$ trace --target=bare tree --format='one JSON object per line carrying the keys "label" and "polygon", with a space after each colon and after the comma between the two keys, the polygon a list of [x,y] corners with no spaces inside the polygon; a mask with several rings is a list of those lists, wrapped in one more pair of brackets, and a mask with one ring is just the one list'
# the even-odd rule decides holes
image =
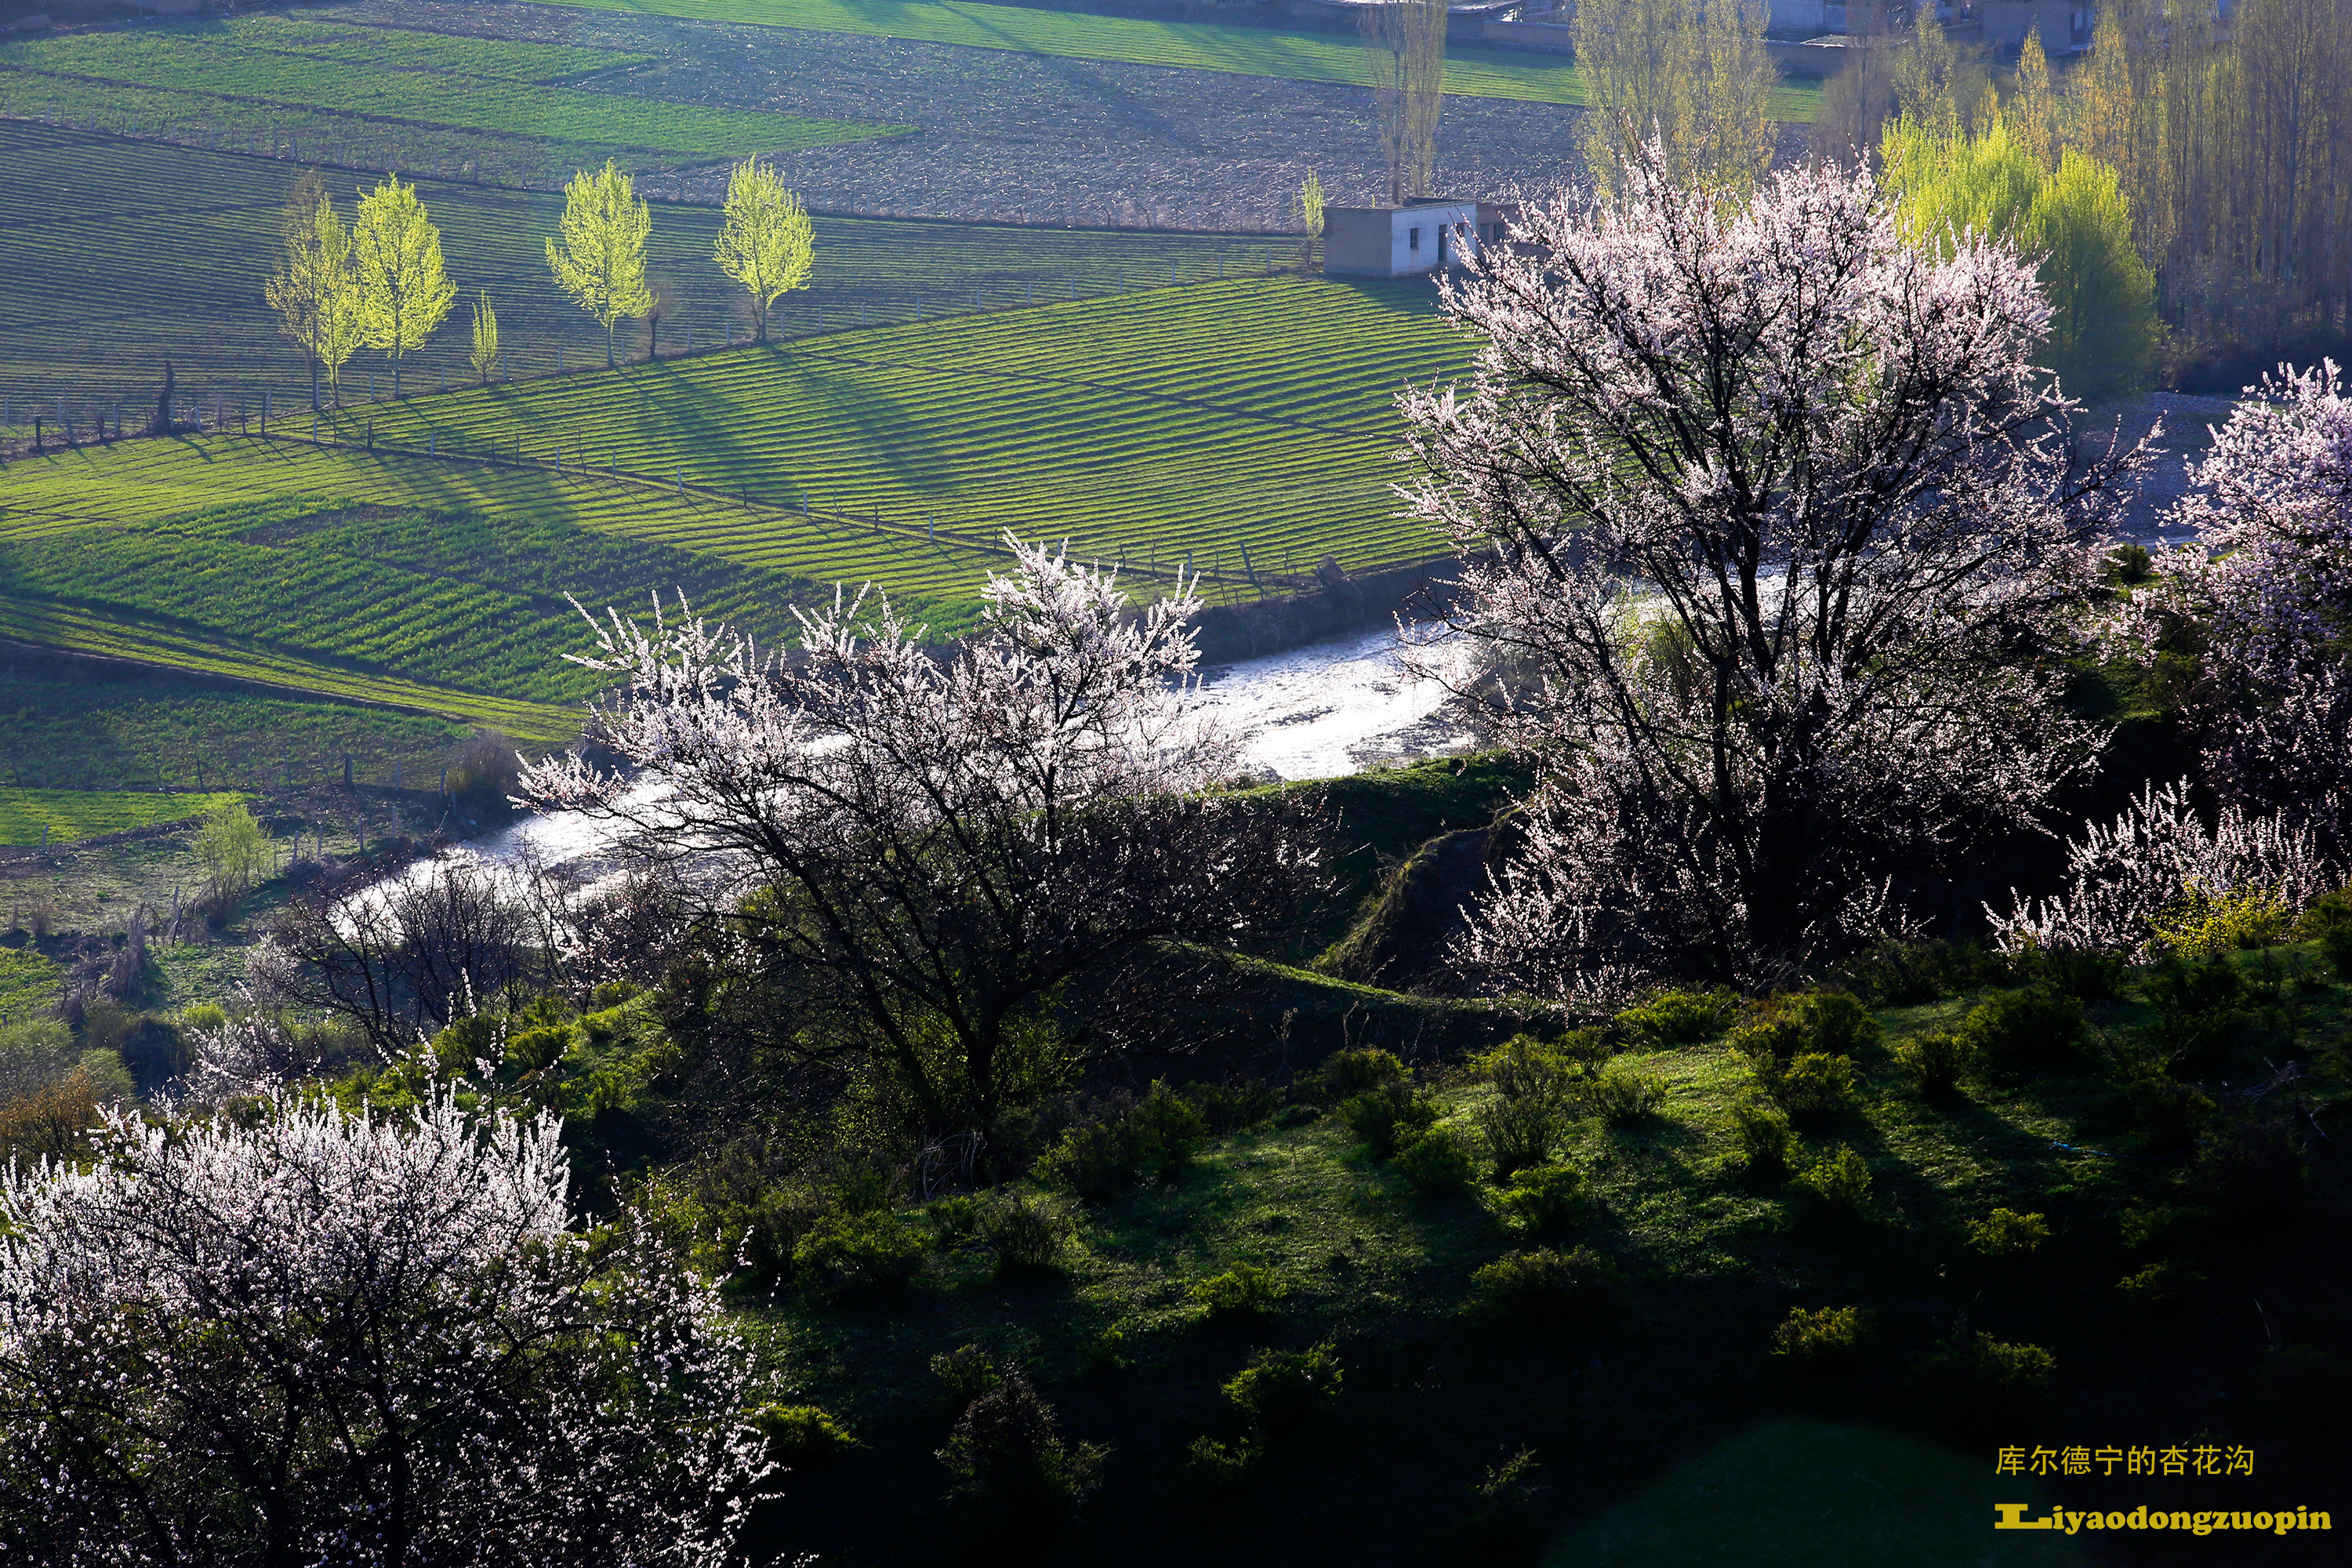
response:
{"label": "bare tree", "polygon": [[2030,266],[2004,244],[1970,237],[1948,258],[1906,241],[1867,174],[1832,170],[1780,174],[1745,203],[1668,178],[1654,143],[1622,167],[1616,195],[1587,208],[1567,195],[1541,207],[1444,297],[1449,314],[1485,338],[1470,385],[1408,395],[1412,448],[1428,468],[1415,510],[1448,531],[1465,556],[1458,627],[1540,676],[1535,692],[1499,718],[1544,763],[1526,843],[1477,914],[1464,960],[1491,978],[1561,994],[1609,993],[1680,972],[1767,983],[1875,931],[1887,877],[2031,819],[2056,785],[2089,766],[2102,736],[2063,711],[2054,659],[2098,583],[2094,546],[2123,457],[2070,473],[2062,399],[2037,378],[2032,358],[2051,314]]}
{"label": "bare tree", "polygon": [[268,942],[248,966],[248,982],[263,1009],[289,1006],[349,1018],[381,1052],[401,1051],[510,987],[545,987],[554,979],[551,963],[560,936],[545,906],[524,896],[525,876],[511,882],[467,861],[448,858],[377,883],[355,882],[321,887],[289,904]]}
{"label": "bare tree", "polygon": [[1434,171],[1436,130],[1442,111],[1447,0],[1386,0],[1360,11],[1360,23],[1388,173],[1389,200],[1392,205],[1430,194]]}
{"label": "bare tree", "polygon": [[802,617],[802,654],[787,662],[690,617],[644,630],[616,615],[597,628],[598,653],[582,662],[623,678],[628,691],[599,716],[605,742],[635,775],[604,774],[573,756],[527,770],[523,789],[544,806],[577,809],[622,824],[649,862],[696,869],[706,890],[706,929],[725,934],[727,966],[797,987],[796,1049],[881,1060],[900,1078],[930,1133],[988,1127],[1019,1088],[1019,1054],[1058,986],[1169,938],[1223,943],[1277,923],[1316,871],[1305,803],[1207,790],[1233,764],[1233,742],[1208,724],[1188,693],[1197,652],[1186,623],[1199,602],[1188,591],[1131,614],[1111,574],[1014,542],[1015,569],[989,582],[980,634],[951,657],[928,652],[877,595]]}

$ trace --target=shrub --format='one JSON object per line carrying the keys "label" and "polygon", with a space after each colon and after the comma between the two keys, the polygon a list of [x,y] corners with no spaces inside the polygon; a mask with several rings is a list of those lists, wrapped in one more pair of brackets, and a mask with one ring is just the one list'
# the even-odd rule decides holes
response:
{"label": "shrub", "polygon": [[1059,1264],[1076,1229],[1066,1209],[1049,1200],[1015,1193],[1003,1193],[983,1209],[981,1219],[981,1237],[995,1254],[1000,1273],[1035,1273],[1050,1270]]}
{"label": "shrub", "polygon": [[1854,1068],[1847,1058],[1822,1052],[1803,1052],[1792,1059],[1786,1068],[1768,1079],[1769,1090],[1796,1123],[1827,1121],[1852,1110],[1853,1103]]}
{"label": "shrub", "polygon": [[1622,1277],[1615,1268],[1589,1248],[1579,1247],[1564,1254],[1549,1247],[1511,1252],[1475,1271],[1470,1284],[1473,1308],[1497,1316],[1526,1320],[1591,1320],[1608,1316],[1615,1305]]}
{"label": "shrub", "polygon": [[1797,1018],[1784,1013],[1777,1013],[1740,1025],[1730,1032],[1727,1042],[1735,1048],[1771,1069],[1786,1066],[1807,1044],[1806,1031]]}
{"label": "shrub", "polygon": [[1006,1366],[997,1383],[972,1399],[938,1457],[951,1476],[950,1497],[1005,1524],[1035,1524],[1067,1516],[1096,1488],[1106,1450],[1094,1445],[1067,1446],[1057,1433],[1055,1415],[1020,1366]]}
{"label": "shrub", "polygon": [[952,1247],[980,1234],[982,1223],[981,1206],[975,1199],[967,1195],[950,1195],[933,1200],[923,1210],[932,1228],[934,1243],[941,1248]]}
{"label": "shrub", "polygon": [[1478,1058],[1475,1065],[1494,1085],[1494,1096],[1476,1111],[1475,1122],[1487,1145],[1496,1181],[1505,1181],[1520,1169],[1544,1163],[1566,1129],[1579,1068],[1569,1058],[1523,1034]]}
{"label": "shrub", "polygon": [[0,1102],[0,1168],[17,1162],[29,1166],[46,1161],[67,1163],[89,1156],[89,1135],[103,1124],[104,1117],[99,1085],[87,1073],[71,1069],[61,1077],[47,1079]]}
{"label": "shrub", "polygon": [[929,1364],[953,1405],[961,1408],[996,1386],[1002,1379],[1002,1372],[993,1357],[981,1345],[970,1344],[933,1355]]}
{"label": "shrub", "polygon": [[772,1456],[781,1463],[802,1466],[823,1463],[861,1445],[835,1417],[819,1406],[768,1405],[752,1413],[749,1423],[767,1438]]}
{"label": "shrub", "polygon": [[1524,1171],[1499,1194],[1496,1203],[1510,1228],[1528,1235],[1551,1234],[1570,1227],[1581,1215],[1589,1204],[1589,1181],[1583,1170],[1564,1164],[1547,1164]]}
{"label": "shrub", "polygon": [[1190,1167],[1194,1156],[1208,1136],[1208,1121],[1202,1110],[1162,1081],[1155,1081],[1127,1118],[1138,1166],[1158,1183],[1176,1182]]}
{"label": "shrub", "polygon": [[2217,893],[2194,883],[2151,924],[2155,936],[2185,959],[2213,957],[2234,950],[2256,948],[2283,939],[2289,927],[2292,914],[2274,889],[2247,889],[2227,893]]}
{"label": "shrub", "polygon": [[2204,1271],[2193,1265],[2175,1260],[2161,1260],[2120,1279],[2117,1286],[2126,1296],[2143,1308],[2160,1308],[2172,1304],[2188,1289],[2205,1280]]}
{"label": "shrub", "polygon": [[835,1212],[823,1215],[800,1237],[793,1249],[793,1261],[801,1281],[815,1295],[831,1298],[875,1297],[902,1289],[911,1280],[928,1247],[914,1228],[892,1212],[870,1210],[856,1213]]}
{"label": "shrub", "polygon": [[1362,1094],[1404,1083],[1409,1077],[1402,1062],[1391,1052],[1377,1048],[1339,1050],[1328,1058],[1322,1068],[1303,1080],[1302,1086],[1311,1097],[1334,1107]]}
{"label": "shrub", "polygon": [[2083,1008],[2080,1000],[2038,986],[1999,993],[1968,1013],[1959,1032],[1965,1046],[1993,1070],[2008,1077],[2023,1076],[2060,1062],[2077,1052],[2084,1036]]}
{"label": "shrub", "polygon": [[1844,1056],[1878,1043],[1883,1033],[1879,1022],[1855,997],[1843,992],[1830,991],[1807,994],[1795,1000],[1792,1010],[1807,1038],[1808,1049]]}
{"label": "shrub", "polygon": [[1660,1047],[1698,1044],[1722,1031],[1733,1017],[1738,999],[1728,991],[1706,992],[1670,991],[1657,994],[1642,1005],[1616,1015],[1616,1024],[1640,1037]]}
{"label": "shrub", "polygon": [[1867,1207],[1873,1181],[1866,1161],[1850,1146],[1841,1145],[1832,1152],[1820,1157],[1795,1178],[1795,1184],[1830,1213],[1845,1217],[1858,1216]]}
{"label": "shrub", "polygon": [[1396,1156],[1395,1167],[1419,1192],[1431,1196],[1455,1195],[1469,1190],[1476,1182],[1476,1159],[1467,1142],[1452,1130],[1433,1129],[1406,1142]]}
{"label": "shrub", "polygon": [[1185,1086],[1181,1093],[1200,1111],[1212,1131],[1223,1135],[1257,1128],[1270,1121],[1281,1107],[1279,1092],[1259,1079],[1244,1078],[1234,1083],[1196,1083]]}
{"label": "shrub", "polygon": [[1229,1444],[1207,1436],[1195,1438],[1187,1449],[1185,1464],[1186,1476],[1197,1484],[1213,1489],[1228,1490],[1239,1489],[1254,1478],[1262,1464],[1263,1448],[1247,1435]]}
{"label": "shrub", "polygon": [[1981,1419],[2010,1416],[2030,1406],[2048,1384],[2056,1366],[2055,1357],[2048,1350],[2033,1344],[2004,1342],[1979,1331],[1948,1342],[1933,1359],[1932,1365],[1967,1412]]}
{"label": "shrub", "polygon": [[1885,1006],[1912,1005],[1931,1001],[1966,984],[1967,963],[1950,944],[1942,942],[1914,943],[1884,942],[1843,964],[1841,974],[1859,992]]}
{"label": "shrub", "polygon": [[2291,1344],[2276,1347],[2256,1370],[2252,1391],[2253,1405],[2266,1425],[2299,1438],[2326,1440],[2340,1437],[2344,1411],[2352,1405],[2352,1361],[2311,1345]]}
{"label": "shrub", "polygon": [[1036,1163],[1032,1173],[1040,1183],[1063,1189],[1089,1204],[1108,1201],[1133,1184],[1139,1173],[1139,1156],[1134,1133],[1123,1117],[1081,1122],[1067,1129]]}
{"label": "shrub", "polygon": [[2306,1193],[2310,1170],[2300,1124],[2287,1111],[2248,1114],[2219,1123],[2207,1134],[2188,1175],[2190,1186],[2210,1203],[2219,1221],[2251,1236],[2277,1228],[2298,1218]]}
{"label": "shrub", "polygon": [[1379,1160],[1392,1157],[1404,1141],[1433,1125],[1440,1113],[1436,1103],[1404,1082],[1398,1082],[1352,1096],[1339,1104],[1339,1115],[1356,1139]]}
{"label": "shrub", "polygon": [[1472,1508],[1445,1532],[1457,1556],[1475,1562],[1507,1561],[1527,1555],[1541,1541],[1542,1530],[1537,1504],[1540,1491],[1529,1479],[1538,1467],[1534,1450],[1523,1447],[1487,1468],[1482,1480],[1472,1487]]}
{"label": "shrub", "polygon": [[1736,1100],[1732,1109],[1735,1131],[1740,1143],[1742,1163],[1755,1175],[1769,1178],[1787,1171],[1792,1135],[1788,1119],[1764,1099],[1751,1092]]}
{"label": "shrub", "polygon": [[2123,955],[2079,947],[2036,948],[2024,961],[2023,968],[2055,989],[2086,1003],[2115,997],[2126,966]]}
{"label": "shrub", "polygon": [[2017,1259],[2030,1257],[2050,1237],[2050,1228],[2044,1215],[2039,1213],[2022,1213],[2004,1207],[1995,1207],[1984,1220],[1968,1224],[1969,1247],[1980,1255],[1992,1259]]}
{"label": "shrub", "polygon": [[2335,890],[2314,900],[2300,919],[2296,931],[2305,939],[2315,942],[2342,978],[2352,980],[2352,889]]}
{"label": "shrub", "polygon": [[1301,1352],[1263,1349],[1254,1356],[1246,1368],[1222,1385],[1223,1394],[1257,1432],[1271,1435],[1296,1429],[1328,1413],[1340,1393],[1344,1371],[1334,1346],[1327,1341]]}
{"label": "shrub", "polygon": [[1189,1293],[1207,1318],[1217,1319],[1259,1316],[1273,1308],[1286,1293],[1286,1289],[1273,1269],[1244,1261],[1224,1271],[1193,1285]]}
{"label": "shrub", "polygon": [[1869,1313],[1863,1308],[1851,1306],[1813,1310],[1796,1309],[1773,1332],[1773,1354],[1786,1366],[1815,1376],[1850,1371],[1859,1361],[1874,1327]]}
{"label": "shrub", "polygon": [[1666,1086],[1662,1077],[1619,1061],[1612,1061],[1590,1084],[1588,1094],[1593,1111],[1612,1126],[1630,1126],[1656,1112],[1666,1098]]}
{"label": "shrub", "polygon": [[1895,1048],[1895,1061],[1923,1098],[1942,1099],[1955,1095],[1968,1062],[1969,1050],[1958,1034],[1945,1030],[1922,1031]]}

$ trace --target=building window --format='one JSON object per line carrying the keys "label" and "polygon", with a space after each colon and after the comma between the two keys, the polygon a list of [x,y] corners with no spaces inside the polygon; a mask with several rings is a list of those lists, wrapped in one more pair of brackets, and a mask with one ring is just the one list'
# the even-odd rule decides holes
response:
{"label": "building window", "polygon": [[1417,251],[1421,248],[1421,229],[1417,226],[1409,228],[1409,250]]}

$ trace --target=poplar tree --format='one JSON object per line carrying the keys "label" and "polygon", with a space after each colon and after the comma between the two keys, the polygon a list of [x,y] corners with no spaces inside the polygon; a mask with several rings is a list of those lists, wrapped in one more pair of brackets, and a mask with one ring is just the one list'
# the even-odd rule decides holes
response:
{"label": "poplar tree", "polygon": [[1776,136],[1768,101],[1779,77],[1765,47],[1766,7],[1757,0],[1586,0],[1576,12],[1573,38],[1592,110],[1584,121],[1584,154],[1598,181],[1608,184],[1635,148],[1655,142],[1673,175],[1736,189],[1750,187],[1768,167]]}
{"label": "poplar tree", "polygon": [[[300,348],[310,366],[313,408],[320,406],[319,382],[323,370],[331,388],[339,385],[340,369],[359,345],[357,295],[351,267],[350,240],[320,182],[313,174],[296,187],[285,227],[286,267],[265,282],[265,297],[279,318],[279,331]],[[309,205],[298,214],[292,204],[307,199]]]}
{"label": "poplar tree", "polygon": [[1313,268],[1317,246],[1324,232],[1325,223],[1324,212],[1325,199],[1318,175],[1310,170],[1300,187],[1297,196],[1297,208],[1307,237],[1305,266],[1308,271]]}
{"label": "poplar tree", "polygon": [[1390,202],[1400,205],[1412,197],[1429,195],[1433,177],[1436,128],[1442,112],[1447,0],[1387,0],[1363,9],[1359,18],[1388,174]]}
{"label": "poplar tree", "polygon": [[405,353],[420,347],[446,318],[457,294],[446,274],[437,231],[429,220],[413,184],[404,185],[394,173],[362,198],[351,234],[352,266],[357,289],[360,334],[365,345],[385,352],[393,363],[395,399],[402,395],[402,373]]}
{"label": "poplar tree", "polygon": [[546,256],[558,285],[606,331],[608,368],[614,366],[614,331],[618,320],[643,315],[653,303],[645,280],[645,249],[651,225],[647,204],[634,197],[633,181],[609,159],[602,172],[580,171],[566,187],[566,207],[562,219],[560,238],[546,241]]}
{"label": "poplar tree", "polygon": [[2053,91],[2047,58],[2037,26],[2030,30],[2021,47],[2017,71],[2016,92],[2006,118],[2021,145],[2046,168],[2053,163],[2063,139],[2058,122],[2058,104]]}
{"label": "poplar tree", "polygon": [[499,350],[498,319],[486,290],[480,293],[474,307],[469,362],[478,374],[478,384],[487,384],[497,365]]}
{"label": "poplar tree", "polygon": [[775,168],[754,158],[733,166],[724,206],[724,223],[715,243],[714,257],[721,269],[746,289],[756,310],[759,341],[767,340],[769,310],[775,300],[791,290],[806,288],[813,270],[813,224],[801,200],[786,188]]}

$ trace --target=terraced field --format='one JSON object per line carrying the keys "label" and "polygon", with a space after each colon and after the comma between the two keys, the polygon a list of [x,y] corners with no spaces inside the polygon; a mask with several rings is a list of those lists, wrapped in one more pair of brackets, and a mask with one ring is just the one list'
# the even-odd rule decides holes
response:
{"label": "terraced field", "polygon": [[[474,69],[471,41],[443,37],[412,55],[408,39],[425,37],[387,29],[262,28],[247,33],[236,24],[196,23],[0,43],[0,95],[80,93],[80,111],[66,110],[79,124],[111,124],[106,104],[132,125],[152,108],[115,95],[124,87],[214,100],[203,117],[232,132],[272,130],[282,108],[314,109],[355,118],[534,138],[620,154],[706,157],[768,153],[896,133],[905,129],[704,106],[547,85],[544,78],[579,72],[584,50],[502,43]],[[313,54],[301,47],[317,37],[331,51]],[[379,59],[358,58],[378,39]],[[630,56],[614,55],[614,67],[633,63]]]}
{"label": "terraced field", "polygon": [[[303,361],[279,335],[261,292],[277,258],[283,195],[300,168],[281,163],[0,121],[0,157],[15,202],[0,239],[0,425],[26,436],[37,405],[54,424],[60,395],[69,417],[86,425],[99,407],[152,408],[165,360],[193,399],[249,397],[272,388],[280,408],[308,403]],[[1091,296],[1144,283],[1186,282],[1296,262],[1291,241],[819,217],[815,286],[780,314],[773,330],[785,334],[865,318],[877,322],[972,309],[974,289],[992,308],[1029,294]],[[562,204],[559,195],[425,181],[422,198],[442,234],[449,272],[466,294],[487,288],[499,310],[510,376],[603,359],[602,331],[556,290],[547,273],[541,240],[555,232]],[[665,346],[744,332],[742,300],[709,259],[719,215],[711,208],[662,205],[655,211],[648,267],[666,300]],[[411,386],[471,378],[461,316],[410,359]],[[366,394],[373,355],[363,355],[346,369],[346,395]],[[331,174],[331,189],[349,190],[351,176]]]}
{"label": "terraced field", "polygon": [[0,784],[80,791],[118,788],[200,790],[227,783],[260,787],[340,778],[341,758],[352,757],[357,779],[371,783],[428,781],[466,728],[443,717],[352,704],[268,696],[126,668],[61,668],[55,659],[35,662],[16,655],[0,670]]}
{"label": "terraced field", "polygon": [[241,793],[167,794],[0,787],[0,846],[36,847],[45,843],[60,844],[105,834],[196,817],[221,805],[249,798]]}
{"label": "terraced field", "polygon": [[[1362,57],[1356,40],[1345,34],[1150,20],[947,0],[943,3],[901,0],[550,0],[559,5],[696,20],[858,33],[990,49],[1352,84],[1363,80]],[[1448,93],[1581,105],[1587,99],[1577,68],[1564,61],[1507,50],[1456,46],[1449,48],[1444,85]],[[1786,120],[1811,120],[1818,89],[1783,87],[1776,97],[1774,111]]]}
{"label": "terraced field", "polygon": [[1394,394],[1402,383],[1458,372],[1468,356],[1423,288],[1283,279],[1237,281],[804,341],[780,352],[752,349],[425,399],[369,411],[375,441],[423,452],[523,452],[603,473],[710,488],[839,519],[878,518],[909,531],[983,547],[1008,528],[1034,537],[1070,537],[1082,551],[1149,567],[1184,560],[1228,578],[1305,572],[1327,551],[1352,569],[1426,558],[1436,543],[1393,515]]}

